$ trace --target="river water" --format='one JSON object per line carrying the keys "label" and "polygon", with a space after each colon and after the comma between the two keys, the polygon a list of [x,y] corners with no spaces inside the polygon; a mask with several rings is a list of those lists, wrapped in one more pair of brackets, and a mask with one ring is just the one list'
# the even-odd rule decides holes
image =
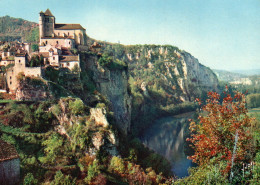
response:
{"label": "river water", "polygon": [[193,113],[190,113],[172,117],[166,117],[156,120],[154,125],[146,131],[141,139],[144,144],[151,149],[167,158],[170,162],[172,166],[172,170],[174,174],[181,178],[187,176],[188,176],[188,168],[195,165],[190,161],[192,160],[188,160],[184,152],[185,137],[188,131],[189,125],[189,119],[192,118]]}

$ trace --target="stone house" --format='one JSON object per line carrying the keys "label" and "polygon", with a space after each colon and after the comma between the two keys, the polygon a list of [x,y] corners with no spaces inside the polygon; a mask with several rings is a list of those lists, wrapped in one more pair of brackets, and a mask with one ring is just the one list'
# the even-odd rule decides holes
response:
{"label": "stone house", "polygon": [[19,81],[17,78],[18,74],[20,73],[24,73],[25,76],[37,77],[41,77],[42,75],[42,71],[41,67],[26,67],[27,59],[27,54],[25,53],[21,54],[17,54],[15,55],[15,59],[14,66],[8,69],[6,73],[6,80],[8,88],[11,93],[15,93],[19,83]]}
{"label": "stone house", "polygon": [[11,145],[4,141],[0,140],[0,184],[3,185],[14,185],[19,184],[20,172],[20,161],[19,156],[15,148]]}

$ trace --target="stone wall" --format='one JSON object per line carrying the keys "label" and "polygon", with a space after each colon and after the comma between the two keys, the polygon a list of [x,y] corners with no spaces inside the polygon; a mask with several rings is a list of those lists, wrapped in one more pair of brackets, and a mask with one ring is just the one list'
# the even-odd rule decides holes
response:
{"label": "stone wall", "polygon": [[47,45],[48,44],[52,45],[53,46],[58,45],[62,47],[73,48],[74,48],[74,40],[72,39],[65,38],[61,37],[63,38],[53,37],[54,38],[50,37],[52,38],[41,38],[41,39],[40,43],[42,44],[43,43]]}
{"label": "stone wall", "polygon": [[42,72],[41,67],[25,67],[25,68],[24,72],[25,76],[37,77],[41,77],[42,76]]}
{"label": "stone wall", "polygon": [[20,174],[20,162],[19,158],[16,159],[8,160],[0,162],[0,184],[3,185],[17,185],[19,184]]}
{"label": "stone wall", "polygon": [[24,80],[20,82],[16,91],[16,99],[19,100],[29,100],[36,101],[49,99],[53,97],[49,90],[48,89],[47,84],[46,86],[43,82],[42,85],[35,85],[25,80]]}

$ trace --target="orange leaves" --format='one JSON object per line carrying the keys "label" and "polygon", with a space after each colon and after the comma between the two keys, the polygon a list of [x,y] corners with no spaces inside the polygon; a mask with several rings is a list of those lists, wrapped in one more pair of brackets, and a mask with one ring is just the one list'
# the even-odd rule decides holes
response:
{"label": "orange leaves", "polygon": [[[200,165],[202,165],[210,162],[213,157],[218,161],[223,160],[228,162],[226,171],[230,170],[229,162],[230,164],[234,146],[235,134],[237,130],[239,136],[237,145],[238,149],[236,152],[236,157],[235,161],[240,162],[246,159],[250,152],[249,148],[251,147],[251,132],[249,132],[249,128],[251,123],[251,119],[246,115],[247,111],[245,103],[245,95],[241,93],[237,92],[233,97],[225,92],[225,97],[221,102],[219,93],[213,92],[209,92],[207,101],[206,99],[206,104],[202,108],[203,112],[198,118],[200,122],[197,125],[193,120],[190,124],[191,137],[186,140],[189,141],[193,144],[194,151],[194,155],[189,157],[192,160]],[[198,99],[195,100],[201,104],[201,101]]]}

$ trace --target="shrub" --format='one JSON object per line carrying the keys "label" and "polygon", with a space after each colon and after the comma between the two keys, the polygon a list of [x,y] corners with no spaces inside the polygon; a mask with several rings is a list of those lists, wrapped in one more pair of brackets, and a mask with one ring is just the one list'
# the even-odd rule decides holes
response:
{"label": "shrub", "polygon": [[27,173],[25,177],[24,178],[23,184],[26,185],[37,185],[38,184],[38,180],[34,178],[33,174],[31,173]]}
{"label": "shrub", "polygon": [[109,166],[112,171],[116,171],[122,174],[125,172],[125,167],[123,159],[119,157],[113,156],[110,162],[110,166]]}
{"label": "shrub", "polygon": [[118,59],[114,60],[113,59],[111,56],[104,55],[99,59],[99,63],[102,67],[106,67],[111,70],[120,69],[120,70],[124,69],[128,69],[126,68],[128,67],[126,63]]}
{"label": "shrub", "polygon": [[78,99],[74,100],[76,101],[70,101],[69,104],[69,108],[73,114],[78,115],[84,113],[85,109],[85,106],[82,100]]}
{"label": "shrub", "polygon": [[74,179],[72,179],[70,175],[64,175],[61,171],[57,171],[53,181],[52,180],[51,185],[74,185],[76,184],[76,180]]}

